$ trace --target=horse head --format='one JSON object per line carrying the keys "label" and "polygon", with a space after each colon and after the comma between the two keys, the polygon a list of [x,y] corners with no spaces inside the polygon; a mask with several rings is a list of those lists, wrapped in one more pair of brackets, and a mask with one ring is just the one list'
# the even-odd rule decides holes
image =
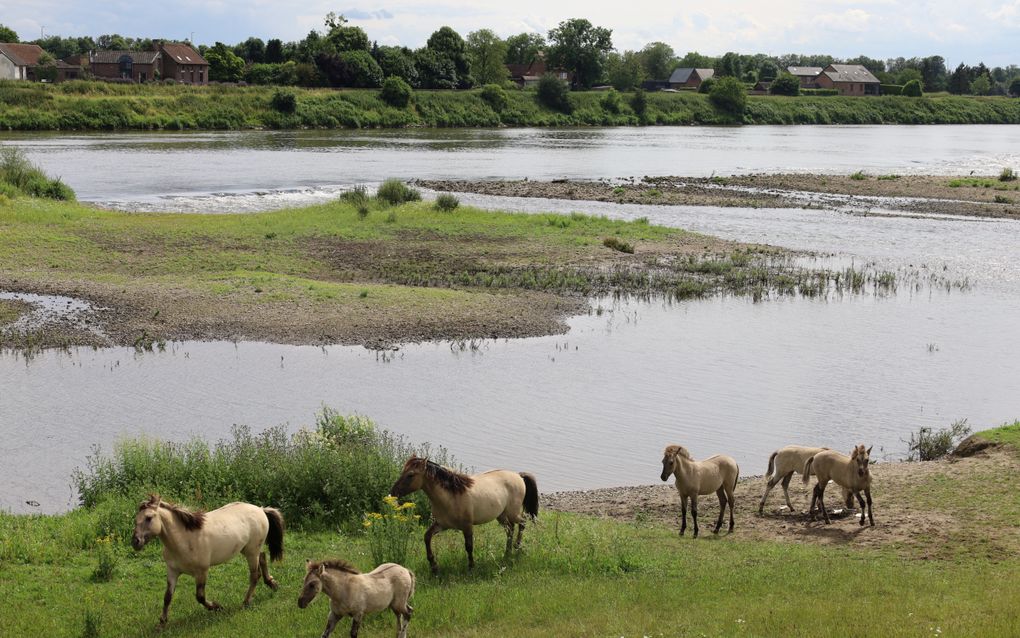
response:
{"label": "horse head", "polygon": [[670,445],[665,448],[662,461],[663,469],[660,477],[662,481],[668,480],[669,475],[675,471],[676,457],[679,455],[689,458],[689,455],[683,447],[678,445]]}
{"label": "horse head", "polygon": [[421,489],[424,483],[425,476],[429,462],[427,458],[421,458],[413,455],[405,464],[400,476],[393,485],[389,494],[390,496],[401,497]]}
{"label": "horse head", "polygon": [[303,609],[318,595],[322,588],[321,578],[324,574],[326,569],[326,565],[319,563],[315,563],[309,559],[306,562],[306,576],[298,600],[298,604],[299,608]]}
{"label": "horse head", "polygon": [[872,447],[865,448],[862,443],[854,448],[851,454],[851,460],[857,464],[857,473],[859,477],[863,477],[867,476],[869,472],[870,454]]}
{"label": "horse head", "polygon": [[136,515],[134,532],[132,538],[132,548],[140,551],[151,538],[159,536],[162,531],[162,523],[158,512],[161,500],[158,494],[152,494],[148,499],[140,504]]}

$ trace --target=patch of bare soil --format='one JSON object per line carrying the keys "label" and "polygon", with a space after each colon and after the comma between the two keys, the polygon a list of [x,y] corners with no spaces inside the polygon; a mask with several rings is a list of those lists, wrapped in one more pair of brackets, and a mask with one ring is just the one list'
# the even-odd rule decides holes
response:
{"label": "patch of bare soil", "polygon": [[[759,503],[765,488],[765,479],[759,476],[740,479],[735,494],[735,537],[740,538],[870,548],[889,547],[907,557],[925,559],[965,555],[996,560],[1016,553],[1020,547],[1020,528],[994,504],[1004,498],[1016,505],[1017,495],[1010,483],[1020,472],[1020,458],[1014,451],[1002,446],[987,448],[968,458],[952,457],[938,461],[877,463],[872,466],[875,527],[859,525],[858,511],[846,511],[837,485],[831,483],[824,494],[832,522],[826,525],[819,515],[812,523],[806,513],[810,490],[796,474],[790,486],[790,498],[797,511],[791,512],[785,506],[781,485],[772,490],[763,515],[758,514]],[[651,520],[679,529],[679,498],[671,478],[666,484],[544,494],[542,498],[544,508],[630,521]],[[710,536],[719,510],[715,494],[699,498],[699,523],[701,536]],[[974,502],[976,493],[987,497],[988,507]],[[689,517],[687,535],[693,531]],[[650,467],[650,473],[657,474],[658,468]]]}

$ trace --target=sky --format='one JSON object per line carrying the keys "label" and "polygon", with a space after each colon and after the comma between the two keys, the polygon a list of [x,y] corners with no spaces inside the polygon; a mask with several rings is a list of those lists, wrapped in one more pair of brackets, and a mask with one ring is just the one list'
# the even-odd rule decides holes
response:
{"label": "sky", "polygon": [[0,23],[16,30],[23,41],[38,37],[41,29],[48,35],[74,36],[119,33],[125,36],[188,39],[203,45],[221,41],[232,45],[251,36],[299,41],[312,29],[323,30],[323,17],[330,11],[341,13],[378,43],[421,47],[433,31],[447,24],[463,35],[487,27],[504,37],[525,31],[545,34],[563,20],[580,17],[612,30],[616,50],[638,49],[652,41],[664,41],[680,54],[695,50],[711,56],[731,51],[742,53],[827,53],[842,58],[862,54],[877,58],[942,55],[951,68],[960,62],[993,66],[1020,63],[1020,0],[832,0],[809,2],[798,0],[717,0],[713,2],[630,0],[625,3],[594,3],[589,0],[474,0],[467,2],[424,0],[386,1],[322,0],[176,0],[170,3],[144,3],[137,0],[0,0]]}

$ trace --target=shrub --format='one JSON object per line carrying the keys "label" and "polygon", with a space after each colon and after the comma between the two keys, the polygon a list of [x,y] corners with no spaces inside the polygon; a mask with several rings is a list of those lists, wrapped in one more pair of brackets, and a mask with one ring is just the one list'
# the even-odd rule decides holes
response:
{"label": "shrub", "polygon": [[364,515],[362,525],[368,537],[373,562],[378,565],[387,562],[402,563],[406,562],[408,545],[419,527],[420,515],[415,512],[415,502],[398,503],[397,497],[387,495],[383,500],[383,512],[369,512]]}
{"label": "shrub", "polygon": [[380,94],[381,99],[387,104],[396,108],[406,108],[410,102],[413,92],[411,87],[406,81],[399,77],[395,76],[389,76],[384,82]]}
{"label": "shrub", "polygon": [[698,87],[697,92],[701,94],[709,94],[714,85],[716,84],[717,80],[715,77],[710,77],[703,80],[701,84]]}
{"label": "shrub", "polygon": [[98,559],[97,567],[92,571],[92,580],[95,582],[108,582],[112,580],[116,570],[118,560],[115,551],[114,537],[109,535],[96,540],[95,552]]}
{"label": "shrub", "polygon": [[921,428],[916,434],[912,433],[908,442],[908,461],[914,461],[918,460],[923,461],[934,460],[946,456],[953,450],[957,443],[968,436],[971,431],[966,419],[962,419],[951,424],[949,428],[944,428],[934,432],[931,428]]}
{"label": "shrub", "polygon": [[714,106],[722,112],[734,116],[742,115],[747,104],[747,93],[743,83],[734,77],[724,77],[714,84],[709,92],[709,97]]}
{"label": "shrub", "polygon": [[0,187],[9,196],[19,193],[39,197],[70,201],[75,199],[74,191],[58,178],[50,179],[37,167],[27,160],[24,155],[19,149],[11,147],[0,148]]}
{"label": "shrub", "polygon": [[369,201],[367,190],[364,185],[360,185],[355,186],[341,195],[340,199],[345,202],[356,206],[367,205]]}
{"label": "shrub", "polygon": [[1001,195],[994,195],[994,203],[1007,204],[1012,203],[1012,200],[1008,197]]}
{"label": "shrub", "polygon": [[910,97],[922,97],[922,83],[915,79],[909,81],[905,84],[903,86],[901,94]]}
{"label": "shrub", "polygon": [[647,93],[642,89],[636,89],[630,100],[630,105],[632,109],[638,116],[643,118],[646,114],[647,108]]}
{"label": "shrub", "polygon": [[291,114],[296,112],[297,108],[297,98],[294,91],[286,89],[276,89],[273,94],[270,101],[270,106],[275,110],[281,113],[286,113]]}
{"label": "shrub", "polygon": [[459,199],[454,195],[447,193],[443,193],[436,197],[435,206],[438,210],[445,212],[451,212],[459,206]]}
{"label": "shrub", "polygon": [[539,103],[548,108],[567,114],[571,113],[573,109],[570,99],[569,92],[569,88],[566,84],[553,74],[545,74],[540,79],[537,88],[537,96]]}
{"label": "shrub", "polygon": [[1008,92],[1013,97],[1020,97],[1020,75],[1012,79],[1009,85]]}
{"label": "shrub", "polygon": [[384,181],[379,187],[376,194],[377,199],[381,200],[391,205],[398,205],[407,202],[418,201],[421,199],[420,192],[410,187],[403,182],[395,178],[391,178]]}
{"label": "shrub", "polygon": [[480,96],[495,112],[500,113],[508,106],[508,97],[506,92],[503,87],[497,84],[487,84],[480,90]]}
{"label": "shrub", "polygon": [[782,72],[772,82],[769,88],[770,94],[776,95],[797,96],[800,92],[800,80],[795,76],[787,72]]}
{"label": "shrub", "polygon": [[867,179],[866,175],[863,171],[859,170],[854,173],[850,175],[850,179],[856,181],[862,181]]}
{"label": "shrub", "polygon": [[801,95],[818,96],[838,96],[840,92],[836,89],[801,89]]}
{"label": "shrub", "polygon": [[902,85],[892,84],[888,84],[884,83],[880,85],[880,93],[883,95],[901,95],[904,87]]}
{"label": "shrub", "polygon": [[1018,177],[1014,171],[1011,167],[1007,167],[1002,169],[999,176],[998,180],[1004,182],[1015,181]]}
{"label": "shrub", "polygon": [[600,102],[603,109],[614,114],[619,114],[622,104],[622,100],[619,93],[615,89],[611,89],[601,98]]}
{"label": "shrub", "polygon": [[634,246],[616,237],[608,237],[603,240],[603,245],[614,250],[625,253],[632,254],[635,252]]}

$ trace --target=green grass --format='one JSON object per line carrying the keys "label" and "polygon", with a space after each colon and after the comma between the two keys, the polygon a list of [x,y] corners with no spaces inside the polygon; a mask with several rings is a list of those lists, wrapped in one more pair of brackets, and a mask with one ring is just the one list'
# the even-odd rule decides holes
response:
{"label": "green grass", "polygon": [[977,432],[975,435],[981,438],[993,441],[997,443],[1008,444],[1020,451],[1020,419],[1010,424],[1005,424],[996,428]]}
{"label": "green grass", "polygon": [[948,181],[948,186],[952,188],[957,188],[964,187],[994,189],[998,191],[1013,190],[1020,190],[1020,185],[1012,185],[1003,182],[996,178],[983,178],[968,177],[964,178],[956,178]]}
{"label": "green grass", "polygon": [[[570,114],[539,105],[534,91],[505,90],[506,105],[485,100],[481,89],[466,91],[416,91],[412,106],[397,109],[383,102],[377,90],[287,89],[294,94],[294,112],[272,106],[277,89],[270,86],[121,85],[80,81],[50,85],[0,80],[0,130],[63,130],[317,128],[561,126],[732,124],[735,117],[716,111],[706,96],[692,92],[647,94],[647,106],[642,116],[633,111],[629,94],[607,109],[604,92],[580,92],[570,93]],[[750,96],[745,112],[736,121],[747,124],[1020,123],[1020,101],[999,97],[940,96],[917,98],[894,96],[851,98],[834,96],[814,97]]]}
{"label": "green grass", "polygon": [[16,321],[26,310],[27,306],[21,303],[7,300],[0,300],[0,328]]}

